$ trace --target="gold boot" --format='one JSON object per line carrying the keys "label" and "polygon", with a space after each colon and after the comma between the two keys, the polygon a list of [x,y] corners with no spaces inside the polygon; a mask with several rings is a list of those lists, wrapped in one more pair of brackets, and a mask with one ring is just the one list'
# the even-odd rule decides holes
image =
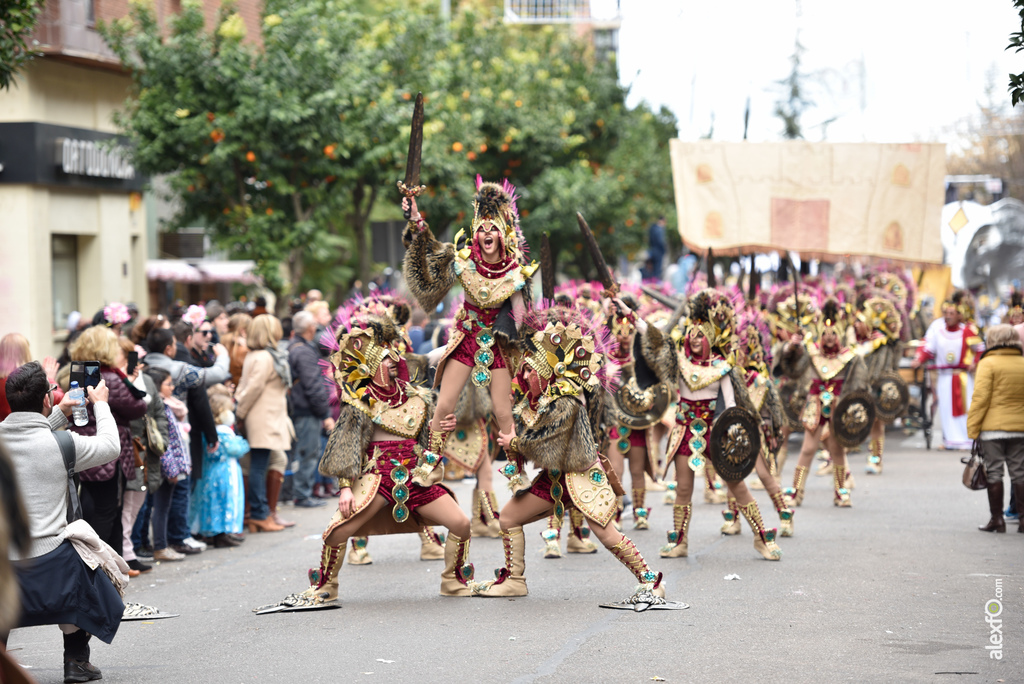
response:
{"label": "gold boot", "polygon": [[675,505],[676,498],[675,494],[677,483],[673,481],[664,483],[666,484],[666,490],[662,498],[663,505]]}
{"label": "gold boot", "polygon": [[649,509],[645,507],[645,489],[633,489],[632,492],[633,501],[634,529],[639,530],[648,530],[650,526],[648,521]]}
{"label": "gold boot", "polygon": [[705,480],[704,501],[708,504],[721,504],[726,503],[727,497],[725,488],[716,473],[710,462],[705,463]]}
{"label": "gold boot", "polygon": [[733,497],[729,496],[727,502],[727,508],[721,512],[725,520],[720,530],[722,535],[738,535],[741,531],[741,526],[739,522],[739,509],[737,504],[737,500]]}
{"label": "gold boot", "polygon": [[428,487],[441,482],[444,478],[444,471],[443,458],[445,443],[450,433],[445,431],[439,431],[429,428],[428,448],[423,451],[422,462],[412,470],[412,482],[420,486]]}
{"label": "gold boot", "polygon": [[781,559],[782,551],[775,541],[776,535],[776,529],[765,530],[756,501],[751,501],[740,509],[750,525],[754,533],[754,549],[767,560],[776,561]]}
{"label": "gold boot", "polygon": [[442,596],[462,597],[473,596],[472,581],[474,573],[474,566],[468,562],[470,539],[464,540],[449,532],[445,543],[444,550],[445,567],[441,574],[441,583],[440,592]]}
{"label": "gold boot", "polygon": [[783,493],[786,498],[789,507],[797,507],[801,505],[804,498],[804,492],[807,474],[810,468],[798,465],[795,469],[794,476],[793,487],[784,489]]}
{"label": "gold boot", "polygon": [[435,532],[429,527],[424,527],[419,532],[421,540],[420,560],[445,560],[445,554],[444,547],[445,545],[445,537]]}
{"label": "gold boot", "polygon": [[311,585],[302,595],[308,598],[313,598],[318,604],[337,600],[338,594],[338,583],[337,576],[344,561],[343,546],[331,546],[324,544],[322,548],[321,561],[319,569],[309,569],[308,576]]}
{"label": "gold boot", "polygon": [[834,505],[838,507],[851,507],[851,503],[849,490],[847,486],[847,466],[835,466],[833,475],[834,483]]}
{"label": "gold boot", "polygon": [[589,528],[585,526],[585,518],[581,511],[574,509],[570,509],[569,513],[570,525],[570,533],[567,538],[567,553],[586,554],[597,553],[597,547],[589,538],[591,532]]}
{"label": "gold boot", "polygon": [[562,523],[562,517],[553,514],[548,517],[548,528],[541,533],[542,539],[546,542],[543,551],[545,559],[553,559],[562,557],[560,545],[560,534]]}
{"label": "gold boot", "polygon": [[505,566],[497,571],[495,580],[477,585],[473,590],[476,595],[487,597],[505,597],[526,596],[528,592],[525,576],[525,540],[522,526],[502,531],[502,536],[505,560]]}
{"label": "gold boot", "polygon": [[660,557],[667,558],[686,557],[688,553],[688,530],[692,509],[692,503],[683,505],[673,505],[673,519],[674,529],[667,533],[668,543],[660,548]]}
{"label": "gold boot", "polygon": [[474,488],[473,495],[473,510],[471,518],[471,537],[483,537],[496,538],[500,537],[500,526],[490,500],[494,492],[485,492]]}
{"label": "gold boot", "polygon": [[371,565],[373,561],[367,550],[368,541],[368,537],[352,537],[347,559],[350,565]]}
{"label": "gold boot", "polygon": [[884,434],[877,439],[870,440],[870,453],[867,464],[866,469],[867,474],[882,475],[882,459],[884,444]]}
{"label": "gold boot", "polygon": [[784,537],[793,537],[793,525],[794,509],[786,506],[784,495],[780,492],[770,496],[772,501],[780,518],[780,527],[779,536]]}
{"label": "gold boot", "polygon": [[663,574],[652,571],[639,551],[631,540],[623,534],[621,540],[613,547],[609,547],[609,551],[624,565],[633,573],[639,583],[644,586],[642,588],[661,598],[665,598],[665,592],[663,584]]}

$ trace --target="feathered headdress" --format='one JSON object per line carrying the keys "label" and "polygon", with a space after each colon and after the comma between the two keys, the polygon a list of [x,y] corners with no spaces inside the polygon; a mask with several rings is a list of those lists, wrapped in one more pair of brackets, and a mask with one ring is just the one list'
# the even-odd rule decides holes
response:
{"label": "feathered headdress", "polygon": [[739,316],[737,327],[737,339],[739,347],[744,351],[746,358],[746,365],[767,374],[767,369],[771,364],[771,333],[759,311],[748,310]]}
{"label": "feathered headdress", "polygon": [[458,250],[461,239],[465,238],[465,244],[458,252],[463,259],[470,257],[472,243],[477,230],[483,222],[490,221],[499,229],[506,252],[515,262],[520,264],[525,275],[531,276],[539,266],[535,262],[527,265],[528,247],[519,224],[516,188],[505,178],[501,185],[483,182],[481,176],[477,175],[476,182],[477,191],[473,201],[474,214],[469,235],[463,229],[456,234],[454,242]]}
{"label": "feathered headdress", "polygon": [[822,305],[819,321],[817,328],[817,339],[820,340],[824,332],[828,330],[834,330],[842,341],[844,339],[847,320],[845,308],[835,297],[828,297]]}
{"label": "feathered headdress", "polygon": [[731,301],[727,296],[713,289],[708,288],[697,293],[689,298],[689,327],[698,329],[703,333],[711,348],[716,350],[724,356],[728,356],[734,349],[736,328],[735,311]]}
{"label": "feathered headdress", "polygon": [[768,313],[775,328],[782,329],[790,333],[794,333],[798,330],[811,328],[817,319],[818,311],[818,298],[815,293],[801,287],[797,296],[793,286],[780,287],[769,301],[768,306]]}

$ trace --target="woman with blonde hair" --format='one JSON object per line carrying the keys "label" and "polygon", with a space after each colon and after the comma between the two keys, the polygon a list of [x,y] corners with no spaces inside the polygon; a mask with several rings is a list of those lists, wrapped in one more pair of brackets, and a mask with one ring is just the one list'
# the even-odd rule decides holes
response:
{"label": "woman with blonde hair", "polygon": [[[986,349],[977,367],[974,391],[967,417],[967,432],[970,439],[979,440],[987,478],[990,521],[978,530],[1002,533],[1006,531],[1003,509],[1004,488],[1003,481],[1004,464],[1009,473],[1011,483],[1018,502],[1024,499],[1024,351],[1020,337],[1011,325],[1001,324],[990,327],[986,333]],[[1018,532],[1024,533],[1024,521],[1018,525]]]}
{"label": "woman with blonde hair", "polygon": [[228,332],[221,338],[221,342],[228,350],[230,361],[230,370],[232,381],[237,387],[240,380],[245,357],[248,351],[246,340],[248,330],[253,318],[248,313],[237,313],[230,316],[228,324]]}
{"label": "woman with blonde hair", "polygon": [[283,476],[283,470],[273,469],[268,473],[272,451],[285,452],[291,449],[293,428],[287,413],[286,394],[292,383],[288,357],[276,348],[284,333],[280,321],[271,314],[261,314],[253,319],[248,331],[247,344],[249,351],[246,356],[236,394],[237,403],[236,416],[244,426],[245,435],[251,447],[250,456],[249,489],[250,518],[248,522],[250,531],[279,531],[285,527],[272,519]]}
{"label": "woman with blonde hair", "polygon": [[[69,348],[71,361],[99,361],[101,377],[109,389],[109,405],[117,426],[121,450],[119,458],[102,465],[80,472],[83,517],[106,543],[116,550],[123,550],[122,511],[121,501],[125,483],[136,478],[135,462],[130,421],[144,417],[147,411],[146,392],[133,384],[139,376],[140,369],[137,365],[130,375],[126,374],[127,356],[119,343],[117,335],[108,327],[94,326],[85,330]],[[69,425],[69,429],[81,435],[91,436],[96,434],[96,420],[91,403],[87,408],[89,421],[85,426]]]}
{"label": "woman with blonde hair", "polygon": [[[10,409],[6,399],[6,379],[14,370],[32,360],[30,348],[27,338],[19,333],[9,333],[0,340],[0,423],[10,414]],[[41,362],[51,384],[53,384],[58,370],[57,362],[51,357],[47,357]],[[54,401],[59,402],[63,395],[63,391],[55,394]]]}

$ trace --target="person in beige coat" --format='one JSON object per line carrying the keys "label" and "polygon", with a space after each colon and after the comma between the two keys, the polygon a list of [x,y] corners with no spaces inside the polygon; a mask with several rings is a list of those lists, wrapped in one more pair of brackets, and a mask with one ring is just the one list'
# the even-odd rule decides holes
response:
{"label": "person in beige coat", "polygon": [[267,470],[272,451],[287,451],[291,448],[293,427],[288,416],[286,396],[291,384],[290,371],[287,356],[278,351],[277,345],[283,334],[280,320],[269,314],[262,314],[252,319],[247,338],[249,351],[245,358],[236,395],[236,417],[243,426],[245,436],[251,446],[250,457],[249,490],[250,517],[248,523],[250,531],[278,531],[284,528],[272,519],[271,497],[275,508],[281,482],[279,478],[271,477],[269,489]]}
{"label": "person in beige coat", "polygon": [[[967,419],[968,437],[979,440],[988,483],[988,495],[991,517],[990,522],[978,529],[989,532],[1006,532],[1002,506],[1004,494],[1003,477],[1004,463],[1018,502],[1024,499],[1024,353],[1019,335],[1010,325],[1002,324],[991,327],[986,334],[986,350],[978,365],[973,396]],[[1018,531],[1024,533],[1024,522],[1020,523]]]}

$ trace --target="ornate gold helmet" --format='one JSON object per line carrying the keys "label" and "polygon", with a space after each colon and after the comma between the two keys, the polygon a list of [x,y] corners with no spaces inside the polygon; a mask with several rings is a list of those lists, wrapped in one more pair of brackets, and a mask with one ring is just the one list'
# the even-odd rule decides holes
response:
{"label": "ornate gold helmet", "polygon": [[828,297],[822,305],[816,332],[816,337],[820,341],[823,334],[827,331],[833,330],[837,333],[841,344],[845,336],[847,321],[847,313],[845,308],[838,300],[833,297]]}
{"label": "ornate gold helmet", "polygon": [[870,276],[869,281],[872,287],[879,289],[894,297],[899,303],[900,307],[905,307],[910,293],[904,280],[898,274],[890,272],[883,271],[875,273]]}
{"label": "ornate gold helmet", "polygon": [[485,221],[489,221],[499,230],[506,255],[521,266],[526,276],[531,276],[539,266],[535,263],[526,265],[527,246],[519,226],[519,216],[517,206],[516,188],[506,179],[499,185],[495,183],[484,183],[478,174],[476,181],[477,192],[473,201],[474,213],[469,234],[463,229],[456,234],[454,241],[457,248],[463,238],[467,238],[464,246],[458,251],[461,258],[469,258],[476,232]]}
{"label": "ornate gold helmet", "polygon": [[[621,314],[616,307],[613,307],[606,319],[606,324],[614,337],[621,337],[632,334],[635,330],[635,326],[633,322],[633,317],[628,317]],[[625,304],[634,312],[638,310],[638,304],[635,297],[632,294],[624,293],[619,296]]]}
{"label": "ornate gold helmet", "polygon": [[[551,398],[568,395],[577,396],[581,391],[594,392],[603,385],[609,390],[615,378],[616,366],[608,361],[608,354],[611,344],[607,330],[598,318],[585,309],[542,305],[529,312],[523,320],[521,329],[526,333],[526,342],[522,363],[536,371],[544,383],[544,393]],[[517,377],[513,387],[517,400],[531,389],[522,385]]]}
{"label": "ornate gold helmet", "polygon": [[902,324],[901,317],[894,304],[889,298],[875,295],[867,299],[857,313],[857,318],[866,324],[870,329],[879,331],[890,341],[899,341]]}
{"label": "ornate gold helmet", "polygon": [[763,372],[767,372],[767,367],[771,363],[770,342],[770,333],[762,318],[760,311],[748,311],[741,316],[737,327],[737,340],[739,348],[743,351],[746,357],[746,366],[754,367]]}
{"label": "ornate gold helmet", "polygon": [[731,302],[725,295],[708,287],[690,297],[689,302],[688,328],[699,330],[706,338],[711,348],[726,356],[733,352],[736,330],[735,311]]}
{"label": "ornate gold helmet", "polygon": [[401,358],[394,346],[399,340],[399,334],[392,321],[386,318],[370,314],[358,314],[343,325],[339,326],[336,341],[337,350],[331,355],[330,361],[334,369],[334,380],[343,390],[356,399],[362,399],[367,391],[367,386],[372,383],[384,359],[389,356],[397,363]]}
{"label": "ornate gold helmet", "polygon": [[818,307],[814,297],[810,294],[802,291],[795,297],[791,290],[789,295],[777,299],[769,309],[770,320],[775,328],[784,330],[789,333],[794,333],[800,330],[812,329],[817,319],[818,313]]}

